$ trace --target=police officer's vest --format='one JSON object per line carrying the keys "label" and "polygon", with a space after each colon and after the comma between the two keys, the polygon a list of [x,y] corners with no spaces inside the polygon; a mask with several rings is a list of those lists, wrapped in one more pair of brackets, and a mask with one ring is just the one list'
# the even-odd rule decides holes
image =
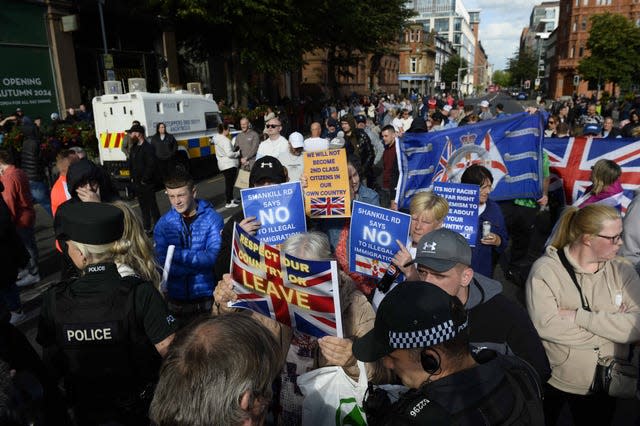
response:
{"label": "police officer's vest", "polygon": [[86,403],[91,405],[104,403],[100,398],[111,398],[115,406],[135,404],[141,391],[151,383],[156,382],[161,358],[144,332],[144,327],[135,316],[135,289],[142,281],[136,277],[128,277],[114,283],[113,291],[100,293],[92,297],[75,294],[68,283],[63,285],[56,291],[52,306],[52,311],[56,334],[56,339],[63,354],[65,381],[72,401]]}

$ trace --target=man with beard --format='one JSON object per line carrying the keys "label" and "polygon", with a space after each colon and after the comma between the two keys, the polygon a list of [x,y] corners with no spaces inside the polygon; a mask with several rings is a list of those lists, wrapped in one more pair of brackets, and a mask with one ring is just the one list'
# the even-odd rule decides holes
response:
{"label": "man with beard", "polygon": [[145,139],[145,129],[140,125],[133,125],[127,132],[129,134],[132,143],[129,160],[131,177],[136,195],[141,209],[143,226],[147,234],[152,234],[152,220],[154,224],[160,219],[160,214],[155,195],[155,184],[154,180],[155,172],[155,156],[153,148]]}

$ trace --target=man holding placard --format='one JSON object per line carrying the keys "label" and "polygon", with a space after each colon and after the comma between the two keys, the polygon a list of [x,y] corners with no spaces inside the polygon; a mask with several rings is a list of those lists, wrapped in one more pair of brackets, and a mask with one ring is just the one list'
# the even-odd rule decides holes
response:
{"label": "man holding placard", "polygon": [[[244,208],[229,218],[222,231],[221,238],[222,241],[221,250],[215,263],[215,274],[216,280],[222,279],[223,274],[228,273],[231,259],[231,246],[233,239],[233,234],[234,224],[238,223],[242,229],[254,236],[262,225],[256,216],[249,216],[245,217]],[[287,171],[277,158],[270,156],[264,156],[256,161],[250,173],[249,182],[249,187],[252,188],[280,184],[288,181]]]}

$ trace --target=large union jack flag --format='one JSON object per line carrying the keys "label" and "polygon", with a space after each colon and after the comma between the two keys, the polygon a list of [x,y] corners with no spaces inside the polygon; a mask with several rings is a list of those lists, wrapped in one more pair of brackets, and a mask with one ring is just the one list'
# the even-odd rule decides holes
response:
{"label": "large union jack flag", "polygon": [[552,186],[561,187],[564,191],[566,204],[571,204],[581,196],[592,183],[590,179],[592,166],[600,159],[609,159],[615,161],[622,169],[621,183],[625,192],[620,201],[623,213],[633,197],[633,191],[640,186],[640,142],[628,139],[605,139],[577,137],[576,138],[564,139],[546,138],[543,143],[543,148],[549,157],[552,177]]}
{"label": "large union jack flag", "polygon": [[339,306],[337,265],[335,261],[312,261],[299,259],[282,253],[276,248],[261,242],[245,232],[236,223],[232,248],[231,275],[238,299],[230,306],[240,308],[249,309],[291,327],[300,332],[317,337],[328,335],[342,336],[341,322]]}
{"label": "large union jack flag", "polygon": [[314,197],[310,199],[311,216],[345,216],[345,196],[340,197]]}

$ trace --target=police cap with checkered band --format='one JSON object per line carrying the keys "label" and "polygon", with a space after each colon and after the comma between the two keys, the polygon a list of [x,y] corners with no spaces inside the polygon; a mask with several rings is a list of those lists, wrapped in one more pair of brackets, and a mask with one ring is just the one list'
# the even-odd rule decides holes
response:
{"label": "police cap with checkered band", "polygon": [[377,311],[374,328],[353,343],[353,354],[359,360],[365,362],[372,362],[385,356],[397,349],[428,348],[450,340],[467,327],[466,319],[462,324],[454,322],[453,306],[460,302],[440,288],[430,283],[415,281],[401,283],[384,298]]}
{"label": "police cap with checkered band", "polygon": [[471,265],[472,251],[465,238],[458,233],[445,228],[441,228],[424,235],[420,240],[417,247],[414,263],[422,265],[437,272],[442,272],[447,271],[459,263],[467,266]]}

